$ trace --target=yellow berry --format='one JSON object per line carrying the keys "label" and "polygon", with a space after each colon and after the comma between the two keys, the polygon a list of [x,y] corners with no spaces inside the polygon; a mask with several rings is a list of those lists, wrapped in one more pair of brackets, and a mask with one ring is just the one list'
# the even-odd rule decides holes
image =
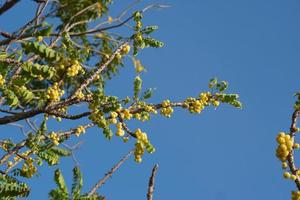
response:
{"label": "yellow berry", "polygon": [[113,111],[110,113],[110,115],[112,118],[116,118],[118,115],[118,113]]}
{"label": "yellow berry", "polygon": [[130,44],[129,46],[128,44],[124,46],[121,51],[123,55],[124,54],[128,54],[130,51]]}
{"label": "yellow berry", "polygon": [[13,163],[10,161],[7,162],[7,167],[9,168],[13,166]]}
{"label": "yellow berry", "polygon": [[125,133],[124,130],[120,129],[118,129],[116,133],[116,136],[120,136],[120,137],[124,136]]}
{"label": "yellow berry", "polygon": [[215,101],[212,102],[212,104],[216,107],[218,107],[220,104],[220,102],[215,100]]}
{"label": "yellow berry", "polygon": [[111,23],[113,22],[113,19],[110,15],[108,18],[108,22]]}
{"label": "yellow berry", "polygon": [[116,57],[117,60],[121,60],[122,59],[122,55],[119,53],[117,53],[115,57]]}
{"label": "yellow berry", "polygon": [[284,172],[283,177],[287,179],[291,178],[291,174],[288,172]]}
{"label": "yellow berry", "polygon": [[141,21],[137,21],[136,26],[137,29],[141,29],[142,25],[142,22]]}
{"label": "yellow berry", "polygon": [[112,118],[108,120],[110,121],[109,122],[112,124],[116,124],[118,122],[116,118]]}
{"label": "yellow berry", "polygon": [[297,178],[297,176],[295,175],[291,175],[290,178],[291,180],[295,181]]}
{"label": "yellow berry", "polygon": [[285,169],[288,167],[288,164],[285,162],[282,163],[282,168]]}
{"label": "yellow berry", "polygon": [[162,107],[165,108],[170,106],[170,100],[164,100],[162,103]]}
{"label": "yellow berry", "polygon": [[125,109],[121,112],[124,114],[124,119],[129,120],[132,118],[132,115],[130,111],[131,110]]}
{"label": "yellow berry", "polygon": [[296,149],[299,149],[300,148],[300,144],[299,143],[295,143],[293,147]]}
{"label": "yellow berry", "polygon": [[37,38],[37,42],[39,42],[43,41],[43,37],[42,36],[38,36]]}

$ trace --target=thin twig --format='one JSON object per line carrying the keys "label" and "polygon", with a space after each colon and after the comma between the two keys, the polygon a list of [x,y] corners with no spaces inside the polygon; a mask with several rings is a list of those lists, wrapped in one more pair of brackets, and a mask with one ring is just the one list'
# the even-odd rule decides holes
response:
{"label": "thin twig", "polygon": [[15,123],[11,123],[7,125],[10,125],[15,126],[19,128],[21,132],[24,136],[28,136],[27,135],[26,133],[23,125]]}
{"label": "thin twig", "polygon": [[98,181],[96,185],[92,188],[88,194],[88,197],[92,196],[107,180],[108,179],[112,176],[115,171],[119,169],[124,162],[133,154],[133,150],[132,150],[120,160],[110,171],[106,173],[104,177]]}

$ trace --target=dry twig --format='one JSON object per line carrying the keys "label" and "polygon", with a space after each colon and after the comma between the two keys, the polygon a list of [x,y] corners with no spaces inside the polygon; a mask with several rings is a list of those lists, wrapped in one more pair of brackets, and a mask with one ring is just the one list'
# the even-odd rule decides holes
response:
{"label": "dry twig", "polygon": [[153,200],[153,194],[154,190],[155,178],[158,168],[158,164],[154,164],[156,165],[153,167],[151,175],[149,179],[148,190],[147,196],[147,200]]}

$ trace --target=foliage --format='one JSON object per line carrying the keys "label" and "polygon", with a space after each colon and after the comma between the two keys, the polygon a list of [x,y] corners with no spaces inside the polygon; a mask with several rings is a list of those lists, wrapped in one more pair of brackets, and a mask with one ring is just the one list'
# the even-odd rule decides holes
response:
{"label": "foliage", "polygon": [[[109,16],[110,0],[60,0],[56,1],[35,1],[37,5],[36,17],[13,33],[1,32],[0,49],[0,110],[1,114],[0,121],[1,125],[20,123],[23,131],[25,125],[31,130],[24,133],[24,140],[18,141],[14,138],[1,138],[0,145],[4,153],[0,159],[1,171],[0,198],[13,199],[29,195],[30,189],[25,183],[21,183],[17,178],[31,178],[38,173],[39,166],[45,163],[50,166],[57,165],[62,157],[72,156],[72,150],[66,146],[66,142],[73,137],[80,137],[87,129],[95,126],[102,130],[104,137],[110,140],[115,137],[124,141],[133,140],[135,144],[133,153],[136,162],[140,163],[145,152],[155,153],[155,145],[151,143],[149,135],[137,127],[134,131],[126,124],[133,119],[143,122],[158,114],[170,118],[176,108],[185,109],[194,114],[201,113],[205,108],[210,106],[217,108],[221,103],[228,104],[237,108],[243,107],[237,94],[227,93],[228,83],[224,81],[219,81],[215,78],[210,81],[208,91],[202,92],[197,97],[189,97],[179,102],[174,102],[167,99],[157,103],[149,103],[155,89],[143,89],[143,73],[145,69],[138,55],[141,50],[149,47],[158,48],[163,47],[163,43],[152,36],[158,27],[154,25],[143,26],[143,14],[150,9],[164,6],[154,4],[128,14],[129,9],[125,10],[119,17],[113,18]],[[74,167],[71,193],[69,193],[63,177],[59,169],[55,173],[55,181],[58,187],[50,191],[49,195],[50,199],[103,199],[104,197],[95,193],[91,195],[81,193],[82,183],[82,175],[78,167]],[[119,74],[119,68],[125,66],[126,60],[132,60],[136,71],[136,76],[133,82],[132,90],[125,99],[107,93],[105,82]],[[68,130],[48,130],[49,117],[56,119],[58,124],[66,123],[66,120],[77,120],[79,125]],[[86,111],[76,109],[78,105],[85,105]],[[88,117],[89,122],[84,124],[80,119]],[[130,30],[123,32],[119,28],[125,26]]]}
{"label": "foliage", "polygon": [[54,179],[57,186],[57,188],[52,190],[49,192],[49,196],[51,200],[67,200],[71,199],[76,200],[102,200],[106,199],[104,197],[97,194],[91,194],[93,195],[85,194],[81,194],[81,190],[83,185],[82,173],[81,173],[79,168],[75,167],[73,170],[73,180],[71,193],[69,194],[64,178],[61,173],[59,169],[56,170],[55,173]]}

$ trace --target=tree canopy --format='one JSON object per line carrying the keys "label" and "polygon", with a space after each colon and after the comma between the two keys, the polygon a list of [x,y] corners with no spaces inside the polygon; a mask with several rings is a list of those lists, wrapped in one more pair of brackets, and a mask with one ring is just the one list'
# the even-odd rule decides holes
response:
{"label": "tree canopy", "polygon": [[[110,140],[114,139],[124,141],[124,145],[131,146],[132,150],[127,154],[92,188],[88,191],[82,191],[84,177],[79,166],[74,166],[73,173],[73,182],[69,190],[60,169],[56,169],[54,178],[57,188],[53,189],[49,188],[49,199],[105,199],[105,194],[99,194],[97,191],[116,170],[132,155],[137,163],[142,162],[144,153],[155,153],[155,145],[151,141],[151,132],[147,133],[137,125],[147,121],[159,114],[170,119],[175,109],[184,109],[193,114],[200,114],[205,108],[210,106],[216,108],[222,104],[228,104],[237,108],[243,108],[238,94],[228,92],[228,82],[212,78],[208,83],[208,88],[192,97],[186,97],[181,101],[172,101],[166,97],[164,101],[158,102],[152,102],[154,88],[143,88],[143,79],[146,70],[139,56],[144,48],[163,48],[164,43],[152,35],[158,30],[158,26],[145,23],[144,14],[150,10],[167,8],[166,4],[154,3],[140,9],[134,7],[139,1],[128,5],[116,18],[110,15],[111,8],[118,5],[109,0],[34,0],[36,7],[31,10],[35,14],[34,18],[12,32],[0,30],[0,124],[4,126],[13,125],[19,127],[22,133],[22,137],[0,138],[1,155],[0,162],[0,199],[16,199],[20,197],[30,197],[30,186],[26,181],[39,173],[39,167],[43,165],[57,167],[61,159],[72,156],[72,150],[65,145],[72,138],[79,138],[84,134],[88,134],[91,127],[98,127],[103,133],[103,138]],[[300,171],[296,165],[295,150],[300,148],[295,138],[296,133],[300,131],[296,124],[300,113],[300,95],[297,93],[289,131],[280,132],[277,137],[276,155],[282,164],[284,178],[294,181],[298,191],[292,191],[291,198],[295,200],[300,199]],[[118,73],[122,66],[126,69],[127,65],[135,65],[135,77],[132,81],[132,90],[124,97],[109,93],[106,88],[107,81],[123,74]],[[18,5],[21,0],[8,0],[0,2],[0,17]],[[150,177],[147,198],[152,199],[155,174],[159,166],[155,165]],[[69,120],[75,120],[79,125],[65,130],[63,125]],[[56,128],[49,126],[49,121],[57,123]]]}

